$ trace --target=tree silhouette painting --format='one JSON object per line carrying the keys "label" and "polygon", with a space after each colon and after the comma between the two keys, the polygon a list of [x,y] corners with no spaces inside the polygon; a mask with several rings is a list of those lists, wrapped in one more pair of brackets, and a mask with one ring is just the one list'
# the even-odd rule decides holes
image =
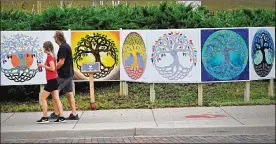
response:
{"label": "tree silhouette painting", "polygon": [[2,40],[1,41],[1,71],[8,79],[13,81],[16,82],[25,82],[30,80],[35,76],[38,71],[37,67],[33,68],[32,66],[34,61],[36,60],[42,62],[43,57],[43,53],[41,48],[39,46],[39,42],[38,38],[33,38],[29,36],[22,34],[18,34],[7,36],[4,35]]}
{"label": "tree silhouette painting", "polygon": [[[166,33],[156,41],[154,45],[152,46],[152,50],[151,61],[153,65],[159,73],[161,75],[165,78],[169,79],[170,80],[178,80],[183,79],[191,73],[192,69],[196,66],[197,60],[197,51],[193,44],[193,41],[186,36],[186,35],[179,32],[169,32],[171,33]],[[164,59],[164,61],[161,60]]]}
{"label": "tree silhouette painting", "polygon": [[123,57],[123,64],[128,76],[132,79],[135,80],[139,79],[142,75],[145,69],[146,63],[146,51],[145,44],[141,36],[136,32],[132,32],[127,35],[123,44],[123,51],[122,49]]}
{"label": "tree silhouette painting", "polygon": [[[76,64],[78,69],[81,70],[81,66],[82,62],[81,62],[84,58],[89,56],[93,56],[95,60],[95,62],[100,62],[100,72],[94,73],[94,78],[97,79],[103,78],[110,74],[111,72],[118,63],[119,62],[119,58],[118,54],[119,54],[118,50],[115,46],[114,42],[105,35],[98,33],[94,33],[91,35],[87,35],[78,42],[76,47],[75,48],[75,52],[73,57],[74,61]],[[113,62],[112,65],[105,65],[103,61],[103,56],[111,57],[112,58],[108,60]],[[87,74],[83,74],[87,77],[89,77],[89,75]]]}
{"label": "tree silhouette painting", "polygon": [[[241,29],[236,29],[230,30],[225,29],[221,30],[203,30],[201,36],[207,37],[205,41],[201,39],[202,43],[202,64],[203,64],[202,68],[204,70],[202,78],[206,80],[212,80],[207,78],[209,77],[205,75],[205,69],[208,74],[217,80],[233,80],[237,79],[241,80],[248,79],[248,45],[246,41],[245,41],[248,36],[248,31]],[[206,35],[210,34],[208,37]]]}
{"label": "tree silhouette painting", "polygon": [[274,47],[274,43],[272,38],[269,32],[265,29],[259,29],[255,34],[252,43],[252,53],[251,51],[253,61],[254,69],[257,74],[261,77],[266,77],[270,72],[273,66],[274,60],[274,56],[275,52]]}

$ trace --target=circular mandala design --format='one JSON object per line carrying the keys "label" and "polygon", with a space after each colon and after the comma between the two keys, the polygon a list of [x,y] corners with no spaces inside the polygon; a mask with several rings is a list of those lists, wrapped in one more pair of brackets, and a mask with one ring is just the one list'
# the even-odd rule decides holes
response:
{"label": "circular mandala design", "polygon": [[20,33],[17,34],[8,36],[7,38],[5,35],[1,41],[1,72],[10,80],[16,82],[25,82],[31,80],[37,74],[38,70],[37,68],[32,67],[33,64],[37,62],[41,62],[43,58],[43,54],[42,50],[39,45],[39,41],[38,38],[34,38],[30,36]]}
{"label": "circular mandala design", "polygon": [[[119,52],[113,40],[108,35],[100,33],[94,33],[90,35],[87,35],[79,40],[76,47],[75,48],[75,52],[73,57],[74,61],[76,64],[78,69],[81,70],[81,66],[85,58],[93,57],[95,58],[95,62],[99,62],[100,64],[100,71],[95,73],[93,75],[95,79],[107,79],[108,77],[112,79],[116,78],[116,67],[119,62]],[[87,77],[89,77],[89,73],[84,73],[83,75]],[[108,65],[107,63],[112,63]]]}
{"label": "circular mandala design", "polygon": [[252,60],[255,72],[261,77],[266,77],[270,72],[273,66],[274,60],[274,43],[272,37],[269,32],[265,29],[259,29],[255,34],[252,43],[252,52],[251,50]]}
{"label": "circular mandala design", "polygon": [[[156,41],[152,48],[152,52],[151,59],[153,65],[160,75],[170,80],[177,80],[182,79],[189,75],[191,72],[194,66],[196,66],[197,60],[197,51],[193,44],[193,41],[191,40],[185,35],[181,33],[177,32],[172,32],[164,34]],[[167,58],[172,61],[162,61],[162,59],[164,59]]]}
{"label": "circular mandala design", "polygon": [[130,32],[126,37],[123,44],[122,56],[123,64],[125,70],[127,74],[131,79],[136,80],[140,78],[142,76],[146,66],[146,51],[145,44],[141,36],[136,32]]}
{"label": "circular mandala design", "polygon": [[221,80],[230,80],[235,78],[241,74],[244,70],[247,64],[248,60],[248,49],[246,43],[242,37],[238,34],[235,32],[231,30],[219,30],[210,35],[205,42],[202,49],[202,62],[207,72],[215,78]]}

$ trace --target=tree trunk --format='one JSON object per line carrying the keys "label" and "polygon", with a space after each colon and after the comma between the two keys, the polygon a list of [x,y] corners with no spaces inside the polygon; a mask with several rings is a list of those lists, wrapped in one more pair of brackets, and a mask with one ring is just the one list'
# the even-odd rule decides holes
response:
{"label": "tree trunk", "polygon": [[74,80],[89,80],[89,77],[84,76],[80,71],[76,70],[74,70]]}

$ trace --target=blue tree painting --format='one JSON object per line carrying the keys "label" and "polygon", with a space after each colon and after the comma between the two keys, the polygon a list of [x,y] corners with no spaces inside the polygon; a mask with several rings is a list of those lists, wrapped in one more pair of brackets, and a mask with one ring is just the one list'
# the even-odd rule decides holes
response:
{"label": "blue tree painting", "polygon": [[248,29],[214,29],[212,30],[202,30],[201,33],[202,63],[201,64],[202,67],[201,72],[202,73],[201,78],[202,81],[219,81],[242,80],[249,80],[249,71],[248,58],[249,60],[248,51]]}
{"label": "blue tree painting", "polygon": [[272,69],[274,61],[274,53],[275,55],[274,44],[273,39],[270,33],[265,29],[259,29],[255,34],[252,43],[252,49],[251,54],[253,62],[254,69],[258,76],[262,77],[266,77],[270,72]]}

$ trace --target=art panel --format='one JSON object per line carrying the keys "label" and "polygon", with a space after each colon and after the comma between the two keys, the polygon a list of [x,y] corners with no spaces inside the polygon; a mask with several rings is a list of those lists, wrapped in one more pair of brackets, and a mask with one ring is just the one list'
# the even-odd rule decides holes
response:
{"label": "art panel", "polygon": [[199,29],[185,29],[180,30],[176,29],[175,30],[152,30],[147,32],[147,44],[148,52],[150,59],[150,64],[148,68],[150,69],[150,82],[161,83],[195,83],[200,82],[201,68],[200,62],[201,58],[200,53],[200,44],[199,40],[200,36],[200,32]]}
{"label": "art panel", "polygon": [[71,31],[71,43],[73,55],[74,63],[75,80],[88,80],[90,75],[81,73],[81,67],[82,63],[87,62],[100,62],[100,72],[94,74],[95,81],[119,80],[120,80],[120,69],[119,65],[120,61],[120,31]]}
{"label": "art panel", "polygon": [[272,79],[275,78],[275,28],[273,27],[254,27],[250,28],[249,29],[249,40],[250,56],[249,60],[250,64],[250,80],[268,79]]}
{"label": "art panel", "polygon": [[[75,75],[73,80],[89,80],[88,75],[80,72],[82,63],[87,62],[100,62],[100,72],[94,74],[95,81],[119,80],[139,82],[158,83],[187,83],[210,82],[229,81],[252,80],[271,79],[275,78],[275,27],[252,27],[250,28],[225,28],[203,29],[182,29],[160,30],[122,30],[120,34],[120,30],[78,31],[64,31],[67,42],[71,45],[73,54]],[[59,47],[56,43],[53,38],[55,31],[3,31],[1,34],[1,85],[23,85],[46,84],[45,71],[39,72],[36,63],[45,61],[46,56],[43,52],[42,46],[44,41],[52,41],[56,55]]]}
{"label": "art panel", "polygon": [[43,52],[42,46],[45,39],[45,34],[38,31],[2,31],[1,34],[1,85],[25,85],[44,84],[46,83],[45,72],[44,68],[41,72],[38,71],[37,62],[44,62],[47,56]]}
{"label": "art panel", "polygon": [[146,30],[122,30],[121,33],[121,57],[121,65],[120,76],[121,80],[127,81],[144,82],[148,82],[149,80],[149,70],[147,67],[148,63],[147,65],[148,60],[147,60],[146,39]]}
{"label": "art panel", "polygon": [[248,29],[238,28],[240,29],[201,29],[201,40],[202,60],[201,64],[202,66],[202,73],[201,77],[202,81],[221,81],[244,80],[249,80],[249,69],[248,58],[249,60],[248,51]]}

